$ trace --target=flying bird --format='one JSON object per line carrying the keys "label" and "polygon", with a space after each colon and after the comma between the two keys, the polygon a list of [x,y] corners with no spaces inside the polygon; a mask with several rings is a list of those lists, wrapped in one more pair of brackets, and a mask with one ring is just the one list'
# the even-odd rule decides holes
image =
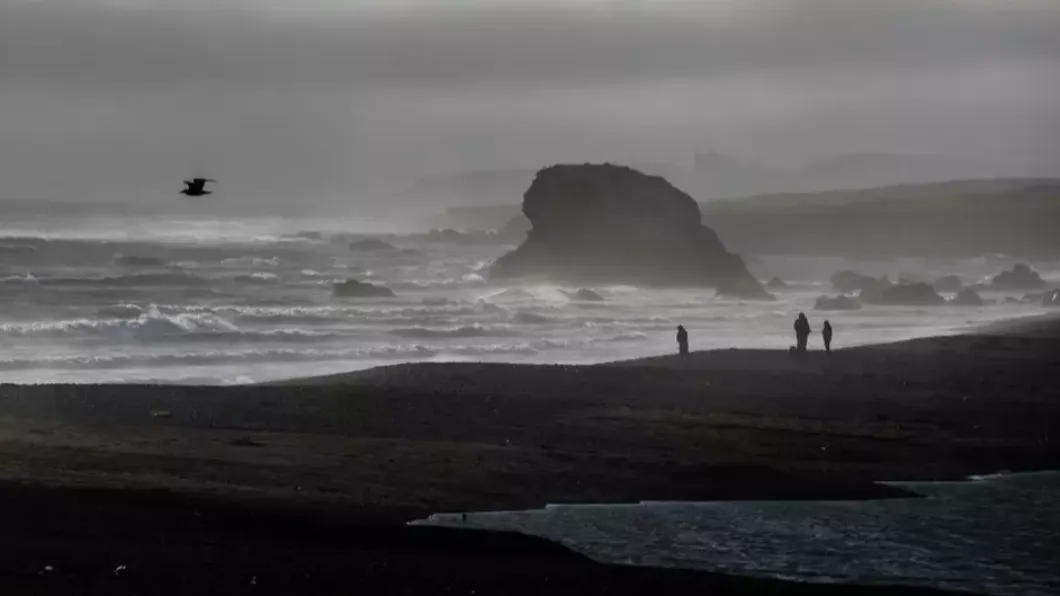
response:
{"label": "flying bird", "polygon": [[212,192],[204,189],[206,183],[216,183],[217,180],[200,178],[193,178],[195,179],[183,181],[187,188],[179,192],[190,197],[197,197],[212,194]]}

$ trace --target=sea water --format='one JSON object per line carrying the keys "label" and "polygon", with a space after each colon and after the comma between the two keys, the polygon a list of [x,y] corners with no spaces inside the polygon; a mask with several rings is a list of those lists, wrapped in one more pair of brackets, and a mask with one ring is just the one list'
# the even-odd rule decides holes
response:
{"label": "sea water", "polygon": [[[629,286],[592,286],[603,302],[572,300],[573,286],[492,282],[488,274],[490,262],[515,247],[501,243],[465,242],[413,234],[389,221],[137,216],[75,219],[52,216],[34,219],[5,219],[0,225],[0,382],[154,382],[232,384],[340,372],[399,362],[469,360],[538,363],[592,363],[674,352],[674,328],[681,323],[689,330],[692,348],[785,348],[792,343],[791,322],[799,311],[807,311],[816,330],[825,316],[833,322],[837,347],[957,332],[987,322],[1042,312],[1040,306],[996,304],[979,308],[944,307],[924,308],[875,307],[853,312],[816,313],[811,310],[816,296],[832,292],[827,278],[837,269],[852,268],[874,275],[912,273],[926,279],[954,273],[973,283],[1012,266],[1013,260],[1000,255],[963,260],[909,260],[885,263],[796,256],[747,258],[751,272],[764,280],[777,274],[792,286],[773,302],[748,302],[715,297],[712,290],[663,290]],[[396,292],[395,299],[344,299],[333,296],[333,283],[351,278],[384,285]],[[350,251],[350,241],[383,233],[396,250]],[[1058,263],[1032,263],[1046,275],[1057,279]]]}
{"label": "sea water", "polygon": [[925,586],[1003,596],[1054,596],[1060,593],[1060,472],[1049,472],[981,478],[965,482],[899,484],[925,498],[860,501],[661,503],[626,505],[551,506],[540,511],[472,513],[463,521],[459,515],[439,515],[413,523],[517,531],[551,539],[602,562],[673,567],[804,581]]}

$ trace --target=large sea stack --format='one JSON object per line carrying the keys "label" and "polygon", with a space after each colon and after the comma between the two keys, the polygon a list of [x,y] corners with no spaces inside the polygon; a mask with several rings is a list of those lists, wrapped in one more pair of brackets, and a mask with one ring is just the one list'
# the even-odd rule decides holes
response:
{"label": "large sea stack", "polygon": [[714,231],[702,225],[699,207],[693,199],[661,177],[646,175],[631,168],[607,164],[595,165],[554,165],[539,171],[524,196],[523,211],[532,226],[523,245],[496,261],[491,274],[497,278],[535,276],[576,283],[615,283],[660,286],[714,286],[720,294],[749,299],[773,299],[749,272],[740,256],[727,252]]}

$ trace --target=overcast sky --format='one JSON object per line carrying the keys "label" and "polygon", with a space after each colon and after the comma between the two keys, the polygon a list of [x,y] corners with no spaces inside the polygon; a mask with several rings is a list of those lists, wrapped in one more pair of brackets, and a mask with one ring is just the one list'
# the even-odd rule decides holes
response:
{"label": "overcast sky", "polygon": [[231,195],[247,201],[340,200],[358,189],[462,169],[533,167],[559,161],[691,161],[694,151],[720,151],[769,164],[791,165],[842,153],[884,152],[947,155],[1011,167],[1060,165],[1060,0],[643,0],[448,0],[0,0],[0,177],[4,196],[152,200],[171,195],[187,175],[219,177]]}

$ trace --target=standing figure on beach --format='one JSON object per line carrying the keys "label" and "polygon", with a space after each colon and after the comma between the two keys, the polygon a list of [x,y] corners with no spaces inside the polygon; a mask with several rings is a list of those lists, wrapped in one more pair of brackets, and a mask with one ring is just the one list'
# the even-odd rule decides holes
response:
{"label": "standing figure on beach", "polygon": [[686,360],[689,358],[688,335],[683,325],[678,325],[676,337],[679,349],[679,356],[681,360]]}
{"label": "standing figure on beach", "polygon": [[833,333],[832,328],[829,321],[825,320],[823,326],[822,331],[822,335],[826,353],[830,353],[830,347]]}
{"label": "standing figure on beach", "polygon": [[808,339],[811,333],[811,329],[807,318],[804,313],[800,313],[794,324],[794,329],[796,334],[797,344],[797,351],[802,354],[806,351]]}

